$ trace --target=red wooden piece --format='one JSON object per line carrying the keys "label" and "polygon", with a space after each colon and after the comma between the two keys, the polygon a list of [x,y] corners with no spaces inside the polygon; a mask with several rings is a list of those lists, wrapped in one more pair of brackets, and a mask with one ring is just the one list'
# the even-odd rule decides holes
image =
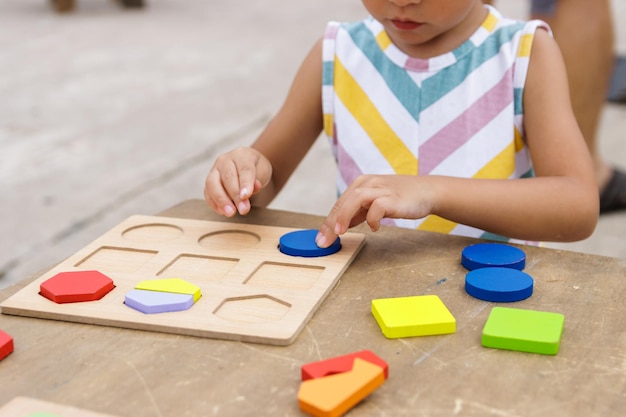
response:
{"label": "red wooden piece", "polygon": [[67,303],[99,300],[115,287],[113,281],[105,275],[97,271],[72,271],[68,272],[62,272],[54,276],[43,282],[40,286],[40,294],[45,297],[57,303]]}
{"label": "red wooden piece", "polygon": [[355,358],[359,358],[383,368],[385,380],[388,378],[388,364],[382,359],[369,350],[364,350],[328,359],[303,365],[301,369],[302,381],[324,377],[329,375],[352,371],[352,369]]}
{"label": "red wooden piece", "polygon": [[6,333],[0,330],[0,360],[4,359],[7,356],[11,353],[12,353],[14,349],[14,345],[12,337]]}

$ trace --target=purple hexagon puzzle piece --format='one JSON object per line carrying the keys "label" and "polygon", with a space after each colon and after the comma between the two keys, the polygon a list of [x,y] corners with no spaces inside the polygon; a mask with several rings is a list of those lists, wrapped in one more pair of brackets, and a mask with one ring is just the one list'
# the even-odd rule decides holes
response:
{"label": "purple hexagon puzzle piece", "polygon": [[125,304],[130,307],[146,314],[151,314],[167,312],[183,311],[192,307],[194,303],[194,298],[192,294],[181,294],[164,292],[141,290],[133,289],[126,294],[125,299]]}

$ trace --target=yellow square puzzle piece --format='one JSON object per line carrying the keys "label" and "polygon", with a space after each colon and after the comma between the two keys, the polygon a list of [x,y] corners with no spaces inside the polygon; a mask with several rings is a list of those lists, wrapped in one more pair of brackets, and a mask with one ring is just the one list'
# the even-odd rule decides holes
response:
{"label": "yellow square puzzle piece", "polygon": [[456,329],[456,320],[438,296],[434,295],[427,295],[381,299],[372,300],[372,312],[384,335],[388,338],[397,338],[455,333]]}

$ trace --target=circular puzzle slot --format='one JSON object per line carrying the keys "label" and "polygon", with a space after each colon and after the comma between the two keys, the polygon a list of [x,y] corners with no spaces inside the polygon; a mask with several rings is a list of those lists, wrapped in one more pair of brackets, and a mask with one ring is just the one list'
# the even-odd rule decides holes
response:
{"label": "circular puzzle slot", "polygon": [[202,246],[207,248],[225,250],[233,250],[247,248],[254,246],[260,242],[261,238],[257,234],[245,231],[231,230],[226,230],[207,234],[201,237],[197,243]]}
{"label": "circular puzzle slot", "polygon": [[183,234],[183,230],[179,227],[167,224],[148,224],[144,225],[136,226],[128,229],[122,233],[122,237],[130,241],[139,242],[145,242],[164,241],[176,239]]}

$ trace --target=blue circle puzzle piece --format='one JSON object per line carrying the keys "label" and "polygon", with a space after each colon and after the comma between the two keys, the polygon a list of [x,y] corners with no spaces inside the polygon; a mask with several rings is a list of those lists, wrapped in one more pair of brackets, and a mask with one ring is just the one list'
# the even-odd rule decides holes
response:
{"label": "blue circle puzzle piece", "polygon": [[512,302],[524,300],[532,295],[534,282],[531,276],[521,271],[515,269],[500,267],[494,267],[492,268],[482,268],[471,271],[466,274],[465,285],[466,292],[473,297],[483,300],[493,302]]}
{"label": "blue circle puzzle piece", "polygon": [[340,238],[338,237],[328,248],[321,248],[314,242],[318,232],[319,231],[310,229],[311,230],[301,230],[288,233],[281,236],[279,242],[279,249],[282,253],[293,256],[310,257],[315,257],[326,256],[338,252],[341,248]]}
{"label": "blue circle puzzle piece", "polygon": [[492,267],[503,267],[515,269],[520,271],[524,269],[526,261],[526,254],[520,249],[513,246],[497,243],[481,243],[468,246],[462,251],[462,257],[461,262],[464,267],[470,271],[481,268]]}

